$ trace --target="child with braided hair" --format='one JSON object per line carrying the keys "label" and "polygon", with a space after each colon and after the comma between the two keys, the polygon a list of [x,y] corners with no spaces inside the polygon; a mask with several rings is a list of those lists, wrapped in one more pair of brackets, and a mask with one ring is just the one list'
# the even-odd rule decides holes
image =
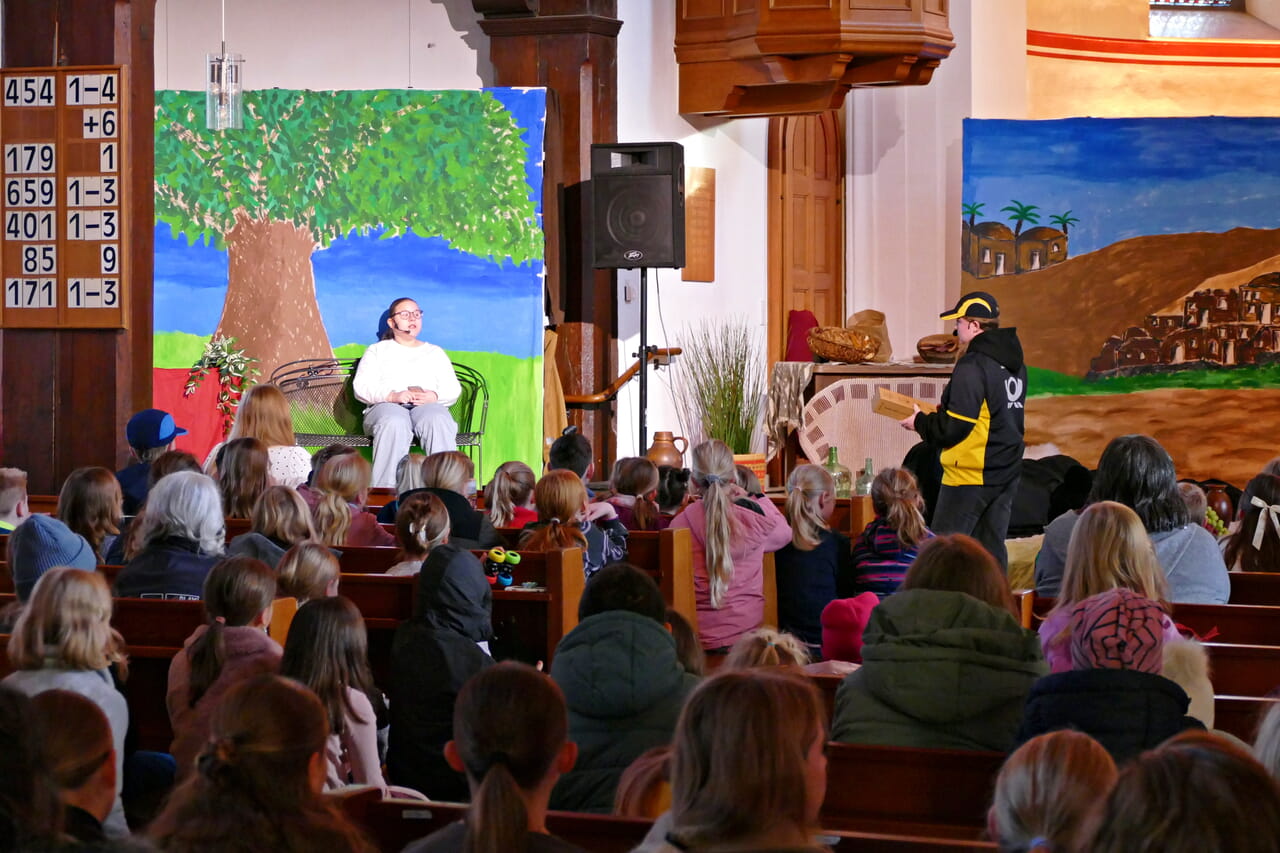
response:
{"label": "child with braided hair", "polygon": [[863,592],[872,591],[882,600],[900,587],[908,569],[916,557],[919,546],[933,535],[926,525],[922,512],[924,503],[915,475],[903,468],[887,468],[878,473],[871,486],[872,502],[876,515],[853,544],[853,583],[839,594],[843,599]]}

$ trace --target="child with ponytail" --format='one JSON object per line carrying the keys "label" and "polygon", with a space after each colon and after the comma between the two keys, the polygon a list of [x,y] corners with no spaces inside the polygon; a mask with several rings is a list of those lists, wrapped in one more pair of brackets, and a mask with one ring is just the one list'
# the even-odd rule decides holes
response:
{"label": "child with ponytail", "polygon": [[660,513],[656,500],[659,488],[659,472],[657,466],[649,459],[642,457],[620,458],[615,464],[610,482],[612,493],[606,500],[615,508],[618,519],[628,530],[661,530],[669,526],[669,519]]}
{"label": "child with ponytail", "polygon": [[792,530],[792,541],[776,553],[776,574],[779,628],[799,638],[807,646],[812,659],[821,660],[822,633],[821,614],[826,605],[839,596],[837,591],[848,585],[852,571],[851,546],[847,537],[830,529],[829,519],[836,506],[834,480],[826,470],[817,465],[805,464],[794,469],[788,480],[785,513]]}
{"label": "child with ponytail", "polygon": [[394,538],[379,526],[376,516],[364,510],[370,485],[371,471],[370,463],[361,456],[353,453],[331,457],[317,473],[311,489],[319,496],[313,512],[316,531],[322,542],[332,546],[388,546],[396,544]]}
{"label": "child with ponytail", "polygon": [[626,559],[628,530],[618,520],[614,507],[605,501],[589,504],[586,488],[579,476],[569,469],[558,469],[549,472],[538,481],[534,495],[539,521],[525,527],[520,539],[521,549],[541,551],[580,547],[583,551],[584,572],[588,579],[607,564]]}
{"label": "child with ponytail", "polygon": [[259,674],[277,672],[282,654],[280,646],[266,634],[276,590],[276,574],[263,561],[240,556],[222,560],[211,569],[202,588],[208,624],[198,627],[186,641],[184,649],[174,657],[169,669],[166,702],[174,736],[171,752],[177,764],[177,778],[183,779],[195,769],[195,761],[209,736],[211,714],[232,687]]}
{"label": "child with ponytail", "polygon": [[445,745],[445,756],[451,767],[466,775],[472,796],[465,820],[450,825],[407,847],[405,853],[435,853],[509,851],[516,853],[581,853],[580,849],[547,833],[545,821],[550,793],[557,779],[574,765],[577,747],[567,740],[568,724],[565,699],[554,681],[524,664],[508,662],[491,667],[469,680],[459,694],[453,717],[454,738]]}
{"label": "child with ponytail", "polygon": [[436,495],[425,492],[418,492],[407,497],[401,504],[396,516],[396,536],[400,545],[402,560],[387,570],[386,574],[396,576],[409,576],[418,574],[424,561],[434,547],[449,541],[451,530],[450,517],[443,503]]}
{"label": "child with ponytail", "polygon": [[485,503],[491,522],[495,528],[521,528],[538,520],[537,512],[533,507],[533,496],[536,478],[531,468],[523,462],[509,461],[498,467],[485,490]]}
{"label": "child with ponytail", "polygon": [[841,598],[852,597],[867,591],[875,593],[881,600],[898,590],[921,544],[933,535],[927,528],[922,512],[924,504],[915,476],[904,468],[885,468],[874,478],[871,489],[872,504],[876,515],[853,544],[853,579],[851,589],[840,591]]}
{"label": "child with ponytail", "polygon": [[735,481],[735,467],[731,450],[720,440],[708,440],[691,450],[691,481],[701,498],[673,519],[671,528],[688,527],[693,538],[694,578],[699,637],[704,649],[714,654],[725,654],[738,638],[762,623],[764,608],[763,575],[763,553],[779,550],[791,540],[793,532],[782,514],[768,498],[751,498]]}

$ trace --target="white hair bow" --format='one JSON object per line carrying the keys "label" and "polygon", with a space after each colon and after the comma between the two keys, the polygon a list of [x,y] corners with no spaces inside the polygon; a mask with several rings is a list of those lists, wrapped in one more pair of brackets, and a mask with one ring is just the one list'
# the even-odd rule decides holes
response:
{"label": "white hair bow", "polygon": [[1266,522],[1268,517],[1278,536],[1280,536],[1280,505],[1269,505],[1262,499],[1255,495],[1251,499],[1251,504],[1262,509],[1255,526],[1252,542],[1252,546],[1256,551],[1260,548],[1265,534]]}

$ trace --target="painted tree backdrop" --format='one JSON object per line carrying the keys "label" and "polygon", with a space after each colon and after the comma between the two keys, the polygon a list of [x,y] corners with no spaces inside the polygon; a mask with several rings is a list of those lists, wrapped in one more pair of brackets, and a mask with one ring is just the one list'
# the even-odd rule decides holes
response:
{"label": "painted tree backdrop", "polygon": [[246,93],[246,129],[215,134],[204,129],[204,93],[161,90],[156,105],[157,367],[189,367],[192,347],[210,333],[235,337],[267,375],[279,365],[300,358],[357,355],[374,339],[379,313],[396,295],[414,296],[427,311],[423,335],[486,374],[494,398],[485,460],[538,459],[540,436],[541,273],[540,172],[545,95],[539,90],[465,91],[260,91]]}

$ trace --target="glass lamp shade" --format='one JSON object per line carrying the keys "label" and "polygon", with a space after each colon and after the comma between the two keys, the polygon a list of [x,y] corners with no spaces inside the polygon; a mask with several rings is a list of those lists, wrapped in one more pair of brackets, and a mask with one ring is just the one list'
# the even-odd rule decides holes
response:
{"label": "glass lamp shade", "polygon": [[240,54],[225,53],[221,55],[207,54],[206,101],[206,125],[208,130],[243,129],[243,99],[242,74],[243,58]]}

